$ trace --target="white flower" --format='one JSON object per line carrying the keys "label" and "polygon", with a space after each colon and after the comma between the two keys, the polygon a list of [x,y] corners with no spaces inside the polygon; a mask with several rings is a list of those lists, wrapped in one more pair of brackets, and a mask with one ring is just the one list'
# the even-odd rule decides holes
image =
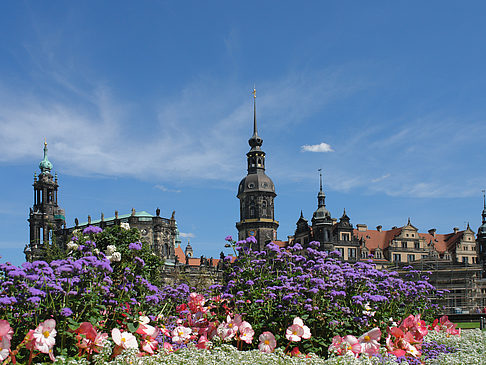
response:
{"label": "white flower", "polygon": [[72,241],[71,241],[67,243],[67,250],[69,251],[73,251],[77,250],[78,246],[77,244]]}
{"label": "white flower", "polygon": [[111,256],[116,250],[116,246],[112,245],[108,245],[105,252],[107,256]]}
{"label": "white flower", "polygon": [[120,346],[125,349],[132,348],[138,349],[138,344],[136,338],[131,333],[127,332],[121,332],[118,328],[114,328],[112,331],[112,338],[116,345]]}
{"label": "white flower", "polygon": [[121,253],[119,252],[114,252],[111,257],[112,257],[112,261],[117,262],[121,261]]}
{"label": "white flower", "polygon": [[376,311],[372,311],[372,309],[369,304],[368,302],[364,305],[364,309],[366,310],[362,311],[363,316],[364,315],[371,316],[371,317],[375,315]]}
{"label": "white flower", "polygon": [[129,230],[130,228],[130,227],[129,223],[123,222],[121,224],[120,222],[120,226],[122,229]]}

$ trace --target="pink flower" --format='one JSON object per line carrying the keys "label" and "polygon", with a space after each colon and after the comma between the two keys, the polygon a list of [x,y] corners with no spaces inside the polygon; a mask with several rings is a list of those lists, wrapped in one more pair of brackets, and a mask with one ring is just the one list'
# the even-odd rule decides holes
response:
{"label": "pink flower", "polygon": [[4,337],[8,338],[8,340],[12,341],[12,337],[14,332],[10,325],[9,326],[9,322],[5,320],[0,320],[0,340],[3,340]]}
{"label": "pink flower", "polygon": [[304,339],[308,339],[311,337],[311,333],[309,328],[306,326],[304,324],[301,318],[299,317],[295,317],[293,323],[294,324],[296,324],[302,327],[304,332],[304,333],[301,337]]}
{"label": "pink flower", "polygon": [[199,338],[198,343],[196,346],[196,348],[203,349],[208,349],[211,344],[212,344],[205,335],[203,335]]}
{"label": "pink flower", "polygon": [[305,326],[301,318],[299,317],[295,317],[292,325],[287,329],[286,333],[286,337],[289,341],[294,342],[302,341],[301,340],[302,338],[307,339],[311,338],[311,333],[309,327]]}
{"label": "pink flower", "polygon": [[361,346],[361,352],[369,355],[378,354],[380,345],[379,342],[381,336],[381,332],[379,328],[375,328],[365,333],[357,339]]}
{"label": "pink flower", "polygon": [[32,335],[34,340],[34,348],[38,350],[43,353],[49,354],[52,361],[56,360],[55,359],[52,350],[55,343],[55,337],[57,333],[55,329],[56,323],[54,319],[48,319],[40,324],[34,331]]}
{"label": "pink flower", "polygon": [[9,338],[7,336],[3,336],[0,341],[0,361],[2,361],[6,359],[9,355],[10,351],[10,346],[11,346]]}
{"label": "pink flower", "polygon": [[276,341],[274,335],[270,332],[267,331],[262,333],[259,337],[260,342],[259,347],[258,345],[260,351],[265,353],[269,353],[273,352],[276,346]]}
{"label": "pink flower", "polygon": [[149,336],[145,337],[141,344],[142,350],[152,355],[153,355],[158,346],[158,342],[153,338]]}
{"label": "pink flower", "polygon": [[235,319],[232,319],[228,314],[226,322],[221,323],[218,328],[217,331],[219,337],[224,341],[230,340],[231,339],[236,335],[238,330],[238,326],[242,324],[241,316],[237,315],[236,314]]}
{"label": "pink flower", "polygon": [[114,328],[111,333],[114,342],[117,346],[122,348],[125,349],[133,348],[138,349],[138,344],[136,338],[130,333],[125,331],[121,332],[118,328]]}
{"label": "pink flower", "polygon": [[343,355],[351,351],[356,358],[361,351],[361,345],[356,337],[348,335],[343,338],[340,336],[335,336],[329,349],[331,352],[335,352],[339,355]]}
{"label": "pink flower", "polygon": [[430,328],[438,332],[442,331],[447,333],[447,334],[460,336],[461,334],[461,329],[456,329],[456,325],[450,321],[448,320],[448,316],[443,316],[439,319],[441,320],[436,319]]}
{"label": "pink flower", "polygon": [[164,349],[166,353],[167,353],[175,351],[173,350],[173,346],[169,343],[168,342],[164,342],[163,346],[163,350]]}
{"label": "pink flower", "polygon": [[244,323],[243,321],[239,327],[240,336],[239,334],[240,341],[241,340],[249,344],[251,344],[253,339],[254,334],[254,330],[253,330],[251,325],[248,322],[244,321]]}
{"label": "pink flower", "polygon": [[297,324],[292,324],[286,331],[286,339],[292,342],[296,342],[301,341],[301,338],[304,334],[304,329],[300,326]]}
{"label": "pink flower", "polygon": [[394,327],[389,329],[389,333],[386,342],[386,346],[388,351],[398,357],[404,356],[407,354],[411,355],[415,357],[420,357],[421,353],[414,344],[420,345],[420,343],[416,341],[412,333],[408,332],[403,332],[400,328]]}
{"label": "pink flower", "polygon": [[140,334],[143,336],[148,336],[154,338],[156,338],[157,337],[159,333],[159,329],[150,325],[146,324],[140,324],[140,325],[137,330],[136,333]]}
{"label": "pink flower", "polygon": [[172,332],[172,340],[174,343],[181,344],[185,342],[186,340],[190,339],[190,335],[192,331],[191,329],[183,326],[177,326]]}

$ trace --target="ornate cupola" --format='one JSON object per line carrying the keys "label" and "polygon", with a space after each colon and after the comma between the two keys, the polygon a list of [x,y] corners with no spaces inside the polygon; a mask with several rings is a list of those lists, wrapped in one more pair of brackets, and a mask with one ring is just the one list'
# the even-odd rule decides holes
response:
{"label": "ornate cupola", "polygon": [[45,140],[44,145],[44,159],[39,163],[40,173],[38,177],[34,173],[34,202],[29,214],[30,240],[24,251],[27,260],[30,261],[42,258],[42,253],[44,245],[52,243],[53,233],[60,231],[65,225],[64,211],[58,205],[58,182],[57,173],[54,178],[51,173],[53,166],[47,156],[47,143]]}
{"label": "ornate cupola", "polygon": [[261,149],[264,140],[258,135],[256,113],[256,91],[254,88],[253,93],[254,108],[253,109],[253,134],[248,141],[251,148],[247,155],[247,176],[240,182],[237,196],[240,201],[240,221],[236,223],[239,240],[243,240],[250,236],[255,237],[258,243],[258,247],[262,250],[266,243],[276,239],[276,234],[279,223],[274,219],[274,199],[276,196],[274,184],[270,178],[265,174],[265,153]]}

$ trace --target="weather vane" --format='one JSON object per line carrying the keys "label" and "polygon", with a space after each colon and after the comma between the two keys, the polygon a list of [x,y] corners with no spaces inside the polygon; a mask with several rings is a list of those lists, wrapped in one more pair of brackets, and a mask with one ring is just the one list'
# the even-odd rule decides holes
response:
{"label": "weather vane", "polygon": [[254,97],[255,99],[256,97],[256,88],[254,84],[254,87],[252,93]]}

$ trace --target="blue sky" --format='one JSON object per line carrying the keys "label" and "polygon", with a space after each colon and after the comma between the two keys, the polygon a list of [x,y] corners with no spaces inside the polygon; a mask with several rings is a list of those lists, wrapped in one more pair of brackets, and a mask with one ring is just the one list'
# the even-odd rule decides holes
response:
{"label": "blue sky", "polygon": [[168,217],[174,209],[185,247],[188,237],[197,255],[218,256],[227,234],[236,235],[235,223],[239,218],[239,203],[236,197],[237,184],[246,174],[246,154],[252,127],[252,87],[257,86],[257,117],[267,159],[267,172],[276,184],[275,217],[280,221],[279,240],[293,233],[301,208],[309,221],[316,206],[319,168],[323,168],[327,207],[338,219],[345,208],[353,224],[383,225],[384,229],[404,225],[409,217],[422,232],[434,227],[442,234],[469,223],[475,231],[479,225],[486,178],[484,143],[486,136],[486,6],[485,2],[411,1],[249,1],[241,2],[121,1],[45,2],[7,1],[0,4],[0,231],[0,256],[15,263],[23,262],[23,246],[28,242],[28,212],[33,200],[32,183],[42,156],[43,140],[48,139],[49,157],[60,179],[59,203],[66,211],[67,224],[93,216],[129,213],[132,208],[154,212],[157,207]]}

